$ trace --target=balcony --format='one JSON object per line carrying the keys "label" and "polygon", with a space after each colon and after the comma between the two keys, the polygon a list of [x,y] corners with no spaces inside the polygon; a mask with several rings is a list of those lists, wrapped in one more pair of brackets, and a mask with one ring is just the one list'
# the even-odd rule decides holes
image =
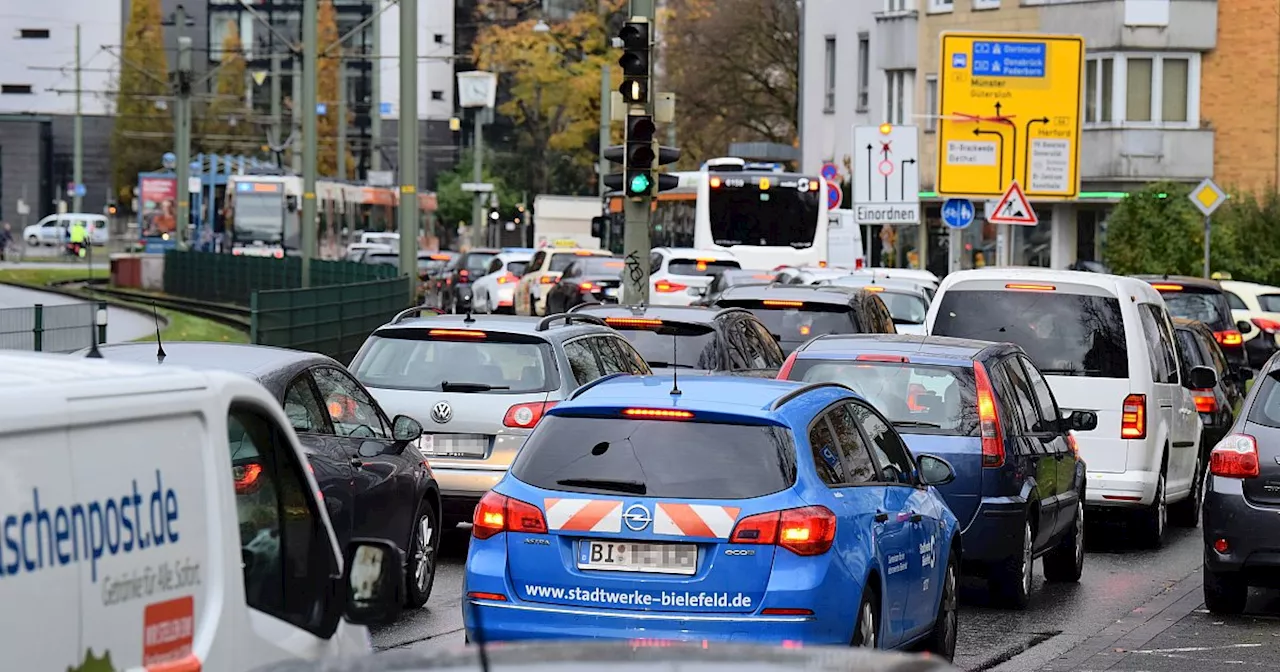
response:
{"label": "balcony", "polygon": [[879,12],[875,13],[876,29],[876,38],[873,42],[876,50],[876,68],[884,70],[913,70],[917,68],[918,56],[918,11]]}
{"label": "balcony", "polygon": [[1207,51],[1216,47],[1218,2],[1211,0],[1055,0],[1047,0],[1042,3],[1041,26],[1052,27],[1052,33],[1084,35],[1089,51],[1127,50],[1132,49]]}
{"label": "balcony", "polygon": [[1214,133],[1212,129],[1125,128],[1095,129],[1086,128],[1083,133],[1080,162],[1081,178],[1086,181],[1106,181],[1117,182],[1162,180],[1198,180],[1213,173]]}

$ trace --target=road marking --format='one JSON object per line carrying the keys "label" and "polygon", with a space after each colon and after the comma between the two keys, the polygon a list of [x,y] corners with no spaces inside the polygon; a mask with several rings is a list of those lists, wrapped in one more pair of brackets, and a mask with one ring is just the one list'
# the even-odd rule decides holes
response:
{"label": "road marking", "polygon": [[1130,651],[1127,653],[1148,654],[1161,654],[1182,653],[1205,652],[1210,651],[1261,647],[1263,644],[1249,643],[1243,644],[1236,644],[1212,647],[1191,647],[1160,649],[1151,649]]}

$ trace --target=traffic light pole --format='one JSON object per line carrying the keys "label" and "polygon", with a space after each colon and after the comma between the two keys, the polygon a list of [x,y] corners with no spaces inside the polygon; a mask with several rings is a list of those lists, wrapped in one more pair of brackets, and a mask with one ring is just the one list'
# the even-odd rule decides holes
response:
{"label": "traffic light pole", "polygon": [[[625,219],[623,241],[625,264],[623,302],[633,305],[649,303],[650,281],[650,271],[649,256],[651,249],[650,225],[653,195],[651,190],[639,197],[626,197],[622,200]],[[630,0],[630,16],[645,18],[649,23],[648,40],[653,40],[653,27],[656,22],[656,8],[654,0]],[[654,114],[653,95],[644,95],[644,115],[650,117]],[[650,61],[648,82],[652,82],[652,65]]]}
{"label": "traffic light pole", "polygon": [[301,90],[301,103],[295,107],[301,115],[303,133],[302,144],[303,191],[300,224],[301,288],[310,288],[310,276],[311,262],[316,253],[317,223],[316,183],[317,179],[317,68],[318,64],[317,31],[318,0],[304,0],[302,17],[303,27],[303,56]]}

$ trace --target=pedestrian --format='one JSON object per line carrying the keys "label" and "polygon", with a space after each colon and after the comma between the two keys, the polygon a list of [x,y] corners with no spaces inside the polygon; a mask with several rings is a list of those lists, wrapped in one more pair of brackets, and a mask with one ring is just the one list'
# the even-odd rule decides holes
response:
{"label": "pedestrian", "polygon": [[0,225],[0,262],[7,261],[7,249],[12,243],[13,238],[11,229],[11,225],[7,222],[2,222]]}
{"label": "pedestrian", "polygon": [[85,247],[87,236],[87,230],[83,221],[77,220],[72,225],[70,231],[70,240],[69,251],[74,255],[78,257],[83,258],[86,252]]}

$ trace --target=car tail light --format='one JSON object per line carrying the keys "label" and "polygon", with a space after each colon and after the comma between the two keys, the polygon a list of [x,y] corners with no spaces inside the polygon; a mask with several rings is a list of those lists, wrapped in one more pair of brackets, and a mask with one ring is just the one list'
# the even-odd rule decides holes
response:
{"label": "car tail light", "polygon": [[582,282],[579,286],[579,290],[582,292],[586,292],[588,293],[593,291],[596,289],[596,285],[591,282]]}
{"label": "car tail light", "polygon": [[459,276],[461,279],[465,279],[469,277],[470,273],[468,269],[463,269],[459,271]]}
{"label": "car tail light", "polygon": [[1183,291],[1184,287],[1179,284],[1169,284],[1155,283],[1151,286],[1158,291],[1167,291],[1178,292]]}
{"label": "car tail light", "polygon": [[634,408],[627,408],[622,411],[623,417],[635,418],[673,420],[683,420],[692,419],[695,417],[693,413],[689,411],[670,409]]}
{"label": "car tail light", "polygon": [[1192,392],[1197,411],[1201,413],[1214,413],[1217,409],[1217,402],[1215,393],[1211,390],[1196,390]]}
{"label": "car tail light", "polygon": [[432,329],[428,331],[428,335],[432,337],[443,338],[461,338],[484,339],[488,336],[484,331],[464,329]]}
{"label": "car tail light", "polygon": [[233,475],[235,486],[235,493],[244,495],[251,494],[257,491],[261,484],[259,480],[263,469],[261,464],[257,463],[248,463],[246,464],[233,467]]}
{"label": "car tail light", "polygon": [[490,491],[480,501],[475,510],[472,531],[473,536],[478,539],[488,539],[502,532],[517,532],[537,534],[545,534],[547,530],[545,519],[540,509],[531,504]]}
{"label": "car tail light", "polygon": [[820,260],[818,263],[818,267],[821,268],[827,268],[828,266],[828,262],[824,260]]}
{"label": "car tail light", "polygon": [[804,305],[802,301],[782,300],[765,300],[761,303],[767,307],[801,307]]}
{"label": "car tail light", "polygon": [[508,273],[496,279],[497,284],[506,284],[516,282],[519,280],[514,274]]}
{"label": "car tail light", "polygon": [[1008,289],[1031,291],[1056,291],[1056,286],[1052,285],[1038,284],[1012,283],[1004,285]]}
{"label": "car tail light", "polygon": [[907,363],[910,361],[907,357],[899,355],[877,354],[860,354],[855,359],[859,361],[867,361],[893,363]]}
{"label": "car tail light", "polygon": [[748,516],[737,523],[730,538],[729,543],[776,545],[803,556],[821,555],[831,548],[835,535],[836,517],[828,508],[820,506],[809,506]]}
{"label": "car tail light", "polygon": [[503,423],[506,427],[521,428],[532,428],[537,424],[546,412],[555,406],[557,402],[535,402],[514,405],[506,412]]}
{"label": "car tail light", "polygon": [[656,292],[665,293],[672,293],[686,290],[688,287],[684,284],[666,281],[658,281],[655,285]]}
{"label": "car tail light", "polygon": [[1261,330],[1269,334],[1274,334],[1280,331],[1280,322],[1266,318],[1259,317],[1251,318],[1251,322]]}
{"label": "car tail light", "polygon": [[547,285],[556,284],[559,278],[552,276],[548,275],[544,275],[539,278],[539,284]]}
{"label": "car tail light", "polygon": [[1005,452],[1002,428],[995,403],[993,386],[982,362],[975,362],[974,366],[978,415],[980,423],[982,463],[984,467],[1002,467],[1005,462]]}
{"label": "car tail light", "polygon": [[1255,437],[1245,434],[1231,434],[1224,438],[1215,446],[1210,455],[1210,473],[1216,476],[1242,479],[1259,477],[1260,471],[1258,449]]}
{"label": "car tail light", "polygon": [[788,380],[797,357],[798,352],[794,352],[789,355],[780,369],[777,378],[779,380]]}
{"label": "car tail light", "polygon": [[1141,394],[1130,394],[1124,400],[1122,406],[1122,416],[1121,439],[1144,439],[1146,435],[1146,396]]}
{"label": "car tail light", "polygon": [[651,327],[655,328],[660,327],[664,324],[661,319],[639,318],[611,317],[605,319],[606,324],[613,327],[631,327],[638,328]]}
{"label": "car tail light", "polygon": [[1214,332],[1214,336],[1220,345],[1231,346],[1237,346],[1242,344],[1243,340],[1242,334],[1236,330],[1228,330],[1224,331]]}

